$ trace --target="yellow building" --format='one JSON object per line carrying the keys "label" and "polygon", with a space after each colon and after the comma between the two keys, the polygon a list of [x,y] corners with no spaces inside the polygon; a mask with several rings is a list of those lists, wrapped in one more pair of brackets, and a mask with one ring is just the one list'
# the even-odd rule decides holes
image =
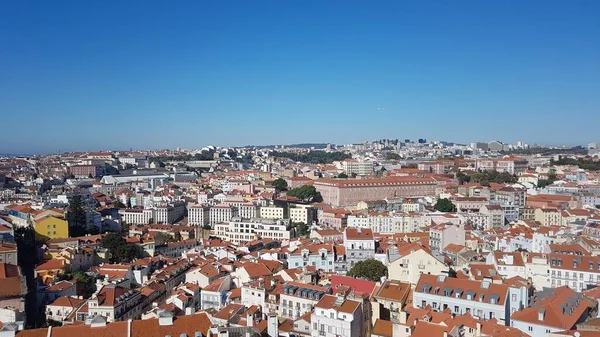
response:
{"label": "yellow building", "polygon": [[68,222],[63,219],[53,216],[49,216],[39,220],[35,224],[36,240],[43,240],[65,238],[69,238],[69,233]]}

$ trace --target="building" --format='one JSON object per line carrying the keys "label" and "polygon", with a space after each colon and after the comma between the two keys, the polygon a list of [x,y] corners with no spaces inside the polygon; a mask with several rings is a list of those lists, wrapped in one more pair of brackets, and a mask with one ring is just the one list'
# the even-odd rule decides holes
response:
{"label": "building", "polygon": [[536,301],[532,306],[512,313],[511,320],[511,326],[517,328],[533,337],[544,337],[551,333],[568,330],[574,330],[577,324],[583,322],[589,318],[592,311],[597,311],[597,302],[593,302],[582,295],[571,289],[566,286],[562,286],[554,289],[545,289],[536,293]]}
{"label": "building", "polygon": [[436,189],[438,182],[432,178],[425,178],[405,177],[401,176],[399,177],[394,177],[371,179],[317,179],[313,184],[317,191],[320,192],[324,202],[336,207],[354,205],[361,201],[365,201],[430,196],[435,196]]}
{"label": "building", "polygon": [[312,329],[310,333],[310,337],[317,337],[321,336],[330,337],[344,336],[349,337],[358,337],[365,336],[365,324],[370,324],[370,321],[366,321],[363,313],[362,302],[344,298],[342,295],[335,296],[329,295],[325,295],[320,299],[311,315],[311,321]]}
{"label": "building", "polygon": [[267,206],[265,207],[260,207],[259,210],[259,217],[265,219],[284,219],[284,209],[283,207],[271,206]]}
{"label": "building", "polygon": [[375,256],[375,242],[372,229],[352,228],[347,227],[344,232],[344,237],[343,237],[346,256],[346,261],[350,264],[350,268],[357,262],[369,259],[373,259]]}
{"label": "building", "polygon": [[476,162],[476,169],[484,171],[491,171],[506,172],[511,174],[516,175],[526,172],[528,168],[528,164],[527,160],[520,158],[507,156],[502,158],[490,158],[478,159]]}
{"label": "building", "polygon": [[278,311],[279,317],[287,318],[295,320],[306,314],[311,312],[315,306],[323,297],[331,292],[330,288],[323,287],[314,285],[295,282],[289,282],[284,285],[282,293],[280,294],[279,313]]}
{"label": "building", "polygon": [[214,227],[214,231],[213,235],[222,239],[223,240],[238,244],[245,242],[250,242],[259,239],[271,239],[280,240],[291,239],[293,231],[287,230],[290,223],[287,219],[282,220],[266,219],[244,219],[237,217],[231,219],[231,221],[216,224]]}
{"label": "building", "polygon": [[287,259],[289,268],[296,268],[300,267],[313,266],[318,270],[322,270],[326,272],[333,272],[334,268],[335,254],[333,244],[311,244],[302,246],[295,250],[291,251],[287,254]]}
{"label": "building", "polygon": [[118,213],[120,214],[121,220],[127,224],[140,225],[150,224],[148,223],[154,222],[153,215],[153,210],[149,209],[139,209],[119,209]]}
{"label": "building", "polygon": [[467,313],[484,320],[496,319],[510,327],[510,314],[529,305],[529,290],[524,286],[517,288],[512,288],[506,285],[493,283],[491,279],[486,279],[479,281],[451,278],[443,274],[439,275],[422,274],[413,293],[413,306],[420,308],[424,308],[429,305],[435,310],[443,311],[449,309],[453,314],[460,315]]}
{"label": "building", "polygon": [[88,307],[88,318],[90,319],[96,316],[103,316],[109,322],[131,319],[136,319],[141,317],[142,309],[140,305],[142,302],[142,296],[140,292],[136,290],[130,290],[121,286],[107,285],[101,288],[97,293],[90,298],[87,303]]}
{"label": "building", "polygon": [[5,324],[25,321],[25,296],[27,293],[27,289],[25,277],[22,274],[19,266],[6,263],[0,263],[0,308],[5,309],[0,311],[1,316],[0,321]]}
{"label": "building", "polygon": [[443,263],[434,257],[429,250],[415,243],[403,246],[398,248],[394,247],[392,250],[387,252],[388,264],[388,275],[389,279],[411,284],[416,285],[419,280],[421,274],[425,274],[438,275],[448,271],[448,267]]}
{"label": "building", "polygon": [[443,223],[434,226],[430,228],[429,246],[432,250],[436,250],[440,252],[447,246],[450,244],[452,244],[464,246],[465,242],[465,232],[464,228],[460,225],[456,225],[451,223]]}
{"label": "building", "polygon": [[210,208],[209,213],[209,223],[214,227],[215,224],[223,223],[230,221],[234,217],[238,216],[238,211],[237,207],[226,205],[217,205]]}
{"label": "building", "polygon": [[92,178],[96,177],[101,174],[101,171],[99,166],[93,165],[75,165],[69,167],[69,172],[76,178],[87,178],[92,177]]}
{"label": "building", "polygon": [[372,161],[361,161],[354,159],[345,159],[342,163],[342,169],[345,174],[349,176],[354,175],[362,176],[371,175],[373,172],[374,165]]}
{"label": "building", "polygon": [[238,207],[239,213],[239,217],[243,218],[244,219],[250,219],[257,218],[258,213],[258,209],[257,206],[252,203],[244,203]]}
{"label": "building", "polygon": [[209,224],[210,218],[209,211],[210,213],[210,207],[202,205],[195,204],[188,207],[188,224],[192,226],[197,226],[202,227]]}
{"label": "building", "polygon": [[68,222],[64,219],[53,216],[48,216],[35,221],[34,227],[36,234],[36,240],[43,241],[50,239],[54,239],[69,238],[69,229]]}

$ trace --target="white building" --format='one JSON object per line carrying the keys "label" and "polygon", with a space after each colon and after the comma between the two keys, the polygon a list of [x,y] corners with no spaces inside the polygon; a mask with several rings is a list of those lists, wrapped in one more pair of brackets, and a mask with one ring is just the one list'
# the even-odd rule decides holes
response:
{"label": "white building", "polygon": [[150,223],[153,219],[153,210],[149,209],[120,209],[118,212],[121,217],[122,221],[128,224],[141,225]]}
{"label": "white building", "polygon": [[362,302],[351,300],[336,296],[326,295],[316,304],[315,309],[311,315],[311,321],[312,329],[310,333],[311,337],[318,337],[322,336],[329,337],[336,337],[340,336],[353,337],[358,337],[365,336],[365,324],[370,324],[370,322],[365,320],[363,313]]}
{"label": "white building", "polygon": [[260,207],[259,212],[259,217],[265,219],[283,219],[284,217],[284,208],[282,207],[272,206],[269,206],[265,207]]}
{"label": "white building", "polygon": [[346,254],[346,259],[351,268],[356,262],[375,258],[375,242],[372,229],[354,228],[347,227],[344,232],[344,246]]}
{"label": "white building", "polygon": [[444,223],[431,227],[430,232],[430,248],[441,252],[444,248],[450,244],[461,245],[465,245],[465,232],[464,228],[460,225],[456,225],[451,223]]}
{"label": "white building", "polygon": [[293,319],[294,320],[312,311],[314,307],[325,295],[330,293],[330,288],[323,287],[295,282],[288,282],[284,287],[282,292],[280,295],[279,312],[278,313],[280,317]]}
{"label": "white building", "polygon": [[210,224],[213,225],[221,223],[230,221],[233,217],[238,216],[238,209],[235,207],[227,205],[217,205],[210,208],[209,214]]}
{"label": "white building", "polygon": [[361,176],[367,175],[371,175],[373,172],[374,165],[372,161],[360,161],[353,159],[347,159],[342,162],[342,169],[345,174],[351,176],[349,175],[355,174]]}
{"label": "white building", "polygon": [[257,219],[244,219],[237,217],[231,219],[231,221],[216,224],[214,227],[214,235],[226,241],[229,241],[235,244],[239,244],[243,242],[250,242],[258,239],[259,238],[267,238],[277,240],[288,240],[292,237],[291,233],[288,229],[289,224],[289,220]]}
{"label": "white building", "polygon": [[258,210],[257,211],[257,206],[252,203],[246,203],[239,206],[239,217],[240,217],[244,219],[250,219],[257,218]]}
{"label": "white building", "polygon": [[326,272],[333,272],[334,270],[335,252],[332,244],[319,244],[317,245],[306,245],[299,247],[299,248],[289,252],[287,256],[289,268],[296,268],[308,266],[314,266],[318,270],[322,270]]}
{"label": "white building", "polygon": [[188,224],[192,226],[197,226],[201,227],[205,225],[209,224],[209,216],[210,208],[206,206],[196,204],[188,207]]}

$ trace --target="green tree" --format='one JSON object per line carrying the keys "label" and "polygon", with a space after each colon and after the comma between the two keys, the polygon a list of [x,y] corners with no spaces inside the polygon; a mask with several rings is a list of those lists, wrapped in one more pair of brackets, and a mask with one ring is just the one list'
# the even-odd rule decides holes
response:
{"label": "green tree", "polygon": [[306,223],[300,222],[293,224],[296,229],[299,236],[306,236],[310,235],[310,230],[311,232],[310,225],[309,227]]}
{"label": "green tree", "polygon": [[378,260],[372,259],[367,259],[369,260],[360,261],[355,264],[348,273],[347,275],[351,277],[367,279],[368,280],[375,282],[381,281],[381,277],[387,276],[388,271],[386,266]]}
{"label": "green tree", "polygon": [[126,244],[118,247],[115,253],[116,253],[116,257],[115,262],[130,262],[136,258],[140,256],[138,248],[135,245],[131,244]]}
{"label": "green tree", "polygon": [[456,173],[456,177],[459,181],[460,184],[462,184],[470,182],[471,178],[471,176],[467,175],[460,171]]}
{"label": "green tree", "polygon": [[314,186],[305,185],[300,187],[292,189],[286,193],[288,196],[292,196],[304,201],[313,202],[320,202],[323,200],[321,195]]}
{"label": "green tree", "polygon": [[126,244],[126,241],[120,234],[116,233],[109,233],[103,237],[100,243],[101,247],[105,248],[114,253],[117,249],[119,247]]}
{"label": "green tree", "polygon": [[84,298],[89,298],[93,293],[96,289],[95,282],[94,278],[87,274],[83,272],[74,272],[73,275],[74,280],[82,284],[83,285],[82,289],[83,293]]}
{"label": "green tree", "polygon": [[441,198],[443,199],[438,199],[435,205],[434,204],[434,209],[439,211],[442,212],[454,212],[456,211],[456,207],[450,200],[446,198]]}
{"label": "green tree", "polygon": [[386,160],[400,160],[402,158],[399,154],[392,152],[390,152],[386,154]]}
{"label": "green tree", "polygon": [[154,241],[156,246],[163,246],[170,242],[174,242],[175,241],[171,235],[160,232],[154,236]]}
{"label": "green tree", "polygon": [[343,173],[340,174],[336,177],[343,179],[347,179],[349,176],[347,174]]}
{"label": "green tree", "polygon": [[67,213],[67,218],[69,226],[70,236],[75,237],[82,236],[86,234],[87,219],[85,207],[81,196],[77,195],[72,197],[69,201],[69,205]]}
{"label": "green tree", "polygon": [[116,199],[113,203],[114,206],[119,209],[127,208],[127,207],[120,199]]}
{"label": "green tree", "polygon": [[277,191],[284,191],[288,189],[288,185],[286,180],[282,178],[279,178],[274,181],[273,180],[273,185]]}

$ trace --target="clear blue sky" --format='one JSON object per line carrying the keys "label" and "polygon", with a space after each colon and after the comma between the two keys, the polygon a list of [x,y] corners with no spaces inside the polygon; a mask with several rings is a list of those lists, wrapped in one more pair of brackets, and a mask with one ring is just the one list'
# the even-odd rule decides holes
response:
{"label": "clear blue sky", "polygon": [[0,152],[46,152],[105,149],[198,147],[205,145],[286,144],[300,142],[324,142],[347,143],[379,138],[419,138],[451,140],[460,142],[497,140],[576,144],[600,140],[600,1],[480,1],[215,1],[19,1],[0,1]]}

